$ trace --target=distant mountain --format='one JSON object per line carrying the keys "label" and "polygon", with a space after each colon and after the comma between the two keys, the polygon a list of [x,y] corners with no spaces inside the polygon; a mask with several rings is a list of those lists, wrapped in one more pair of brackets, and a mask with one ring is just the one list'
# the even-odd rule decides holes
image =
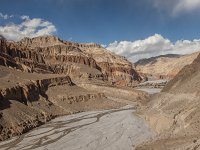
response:
{"label": "distant mountain", "polygon": [[148,64],[152,63],[150,64],[156,63],[159,58],[177,58],[181,57],[181,55],[175,54],[168,54],[164,55],[161,55],[154,57],[147,58],[138,60],[135,64],[136,66],[139,65],[144,65]]}
{"label": "distant mountain", "polygon": [[171,79],[185,66],[192,63],[197,56],[198,56],[199,52],[195,53],[186,55],[177,55],[173,54],[163,55],[146,59],[139,60],[139,61],[135,63],[136,70],[142,75],[145,76],[152,78],[157,78],[161,79],[165,78]]}

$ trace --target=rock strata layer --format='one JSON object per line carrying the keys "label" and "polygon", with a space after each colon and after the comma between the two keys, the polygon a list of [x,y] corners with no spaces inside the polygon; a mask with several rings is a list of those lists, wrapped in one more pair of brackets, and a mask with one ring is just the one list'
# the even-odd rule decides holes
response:
{"label": "rock strata layer", "polygon": [[108,81],[112,84],[125,86],[134,84],[141,81],[141,78],[138,74],[133,68],[132,64],[127,60],[123,57],[117,55],[107,50],[101,46],[97,44],[85,44],[69,42],[61,40],[57,37],[51,36],[41,36],[43,37],[29,38],[25,38],[18,42],[9,42],[4,39],[0,39],[0,65],[7,66],[29,72],[46,73],[63,74],[63,73],[72,77],[81,78],[96,79],[101,80]]}

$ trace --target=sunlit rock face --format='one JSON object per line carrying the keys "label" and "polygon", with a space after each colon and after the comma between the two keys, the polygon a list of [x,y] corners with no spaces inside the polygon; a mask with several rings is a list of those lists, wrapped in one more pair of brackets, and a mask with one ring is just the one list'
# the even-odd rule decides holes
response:
{"label": "sunlit rock face", "polygon": [[1,65],[13,67],[17,68],[24,71],[42,73],[64,73],[74,77],[83,78],[93,78],[102,80],[106,80],[113,84],[126,86],[134,84],[141,81],[141,79],[137,72],[134,70],[132,65],[126,58],[117,55],[107,50],[101,46],[97,44],[90,43],[84,44],[64,41],[54,36],[40,36],[42,37],[30,38],[25,38],[18,42],[9,42],[2,38],[0,41],[1,52],[0,53],[1,57],[0,59]]}

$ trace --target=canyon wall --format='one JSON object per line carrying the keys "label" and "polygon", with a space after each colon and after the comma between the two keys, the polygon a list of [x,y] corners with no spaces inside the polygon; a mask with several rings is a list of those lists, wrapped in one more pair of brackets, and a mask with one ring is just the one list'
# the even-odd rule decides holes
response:
{"label": "canyon wall", "polygon": [[97,44],[85,44],[69,42],[61,40],[57,37],[51,36],[42,36],[44,37],[29,38],[25,38],[18,42],[9,42],[4,39],[0,39],[0,65],[8,66],[25,71],[30,72],[45,73],[66,74],[72,77],[83,78],[96,79],[100,80],[109,81],[111,84],[127,86],[130,86],[141,81],[141,78],[138,73],[134,70],[132,65],[129,61],[122,57],[110,52],[101,46]]}
{"label": "canyon wall", "polygon": [[[107,50],[101,46],[97,44],[90,43],[86,44],[69,42],[65,41],[53,36],[48,36],[44,37],[39,37],[30,39],[26,38],[17,43],[20,45],[24,45],[30,48],[40,54],[44,56],[45,63],[50,66],[54,66],[54,68],[62,68],[58,72],[69,72],[71,75],[78,74],[77,72],[83,72],[78,75],[85,74],[90,77],[99,77],[104,80],[107,80],[113,84],[122,85],[131,85],[137,82],[141,82],[141,79],[137,72],[133,68],[132,64],[127,60],[123,57],[117,55]],[[81,71],[82,65],[85,65],[85,72]],[[69,63],[72,69],[70,71],[66,71],[66,68],[69,68]],[[78,70],[76,73],[77,68]],[[78,65],[81,64],[81,66]]]}

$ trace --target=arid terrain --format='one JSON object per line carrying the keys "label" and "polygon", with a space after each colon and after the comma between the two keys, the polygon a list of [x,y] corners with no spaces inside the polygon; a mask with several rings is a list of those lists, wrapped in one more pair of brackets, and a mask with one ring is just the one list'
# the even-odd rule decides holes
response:
{"label": "arid terrain", "polygon": [[185,66],[190,64],[196,59],[199,54],[199,52],[196,52],[196,53],[184,55],[174,55],[176,54],[163,55],[146,59],[143,59],[138,61],[134,64],[136,68],[136,69],[140,74],[141,76],[155,79],[171,79]]}
{"label": "arid terrain", "polygon": [[[0,138],[0,149],[11,149],[15,150],[28,149],[67,149],[96,149],[100,150],[104,149],[113,150],[120,149],[136,149],[140,150],[153,149],[157,150],[186,149],[198,149],[200,144],[199,137],[199,95],[200,83],[199,85],[200,72],[199,68],[200,62],[200,57],[199,53],[183,56],[173,55],[168,55],[139,61],[135,67],[125,58],[115,54],[96,44],[87,44],[68,42],[60,39],[54,36],[42,36],[34,38],[25,38],[17,42],[12,42],[2,38],[0,40]],[[150,81],[145,81],[148,77]]]}
{"label": "arid terrain", "polygon": [[[30,39],[26,38],[18,42],[11,42],[2,38],[0,41],[0,105],[0,140],[5,142],[0,143],[2,149],[25,149],[30,148],[45,149],[53,149],[59,145],[60,148],[71,145],[71,149],[80,149],[81,145],[85,149],[101,149],[105,146],[106,149],[119,149],[123,148],[127,149],[131,149],[136,145],[154,136],[154,132],[149,128],[147,124],[134,113],[137,107],[143,104],[149,96],[147,93],[133,89],[133,86],[138,84],[142,80],[138,73],[134,70],[132,64],[124,58],[108,51],[99,45],[95,44],[83,44],[68,42],[53,36],[45,36]],[[38,136],[31,136],[31,134],[37,135],[37,130],[41,130]],[[65,116],[50,122],[49,121],[60,116]],[[81,138],[80,146],[75,143]],[[92,141],[97,144],[90,144],[95,136],[97,139]],[[65,144],[60,144],[61,140],[66,140]],[[39,127],[31,132],[28,132],[37,127]],[[93,129],[97,133],[91,133]],[[80,136],[88,136],[84,139]],[[105,133],[101,132],[105,129]]]}
{"label": "arid terrain", "polygon": [[194,61],[191,65],[186,66],[165,86],[161,93],[155,95],[150,98],[148,103],[140,111],[141,115],[148,121],[150,125],[157,133],[157,137],[153,140],[149,141],[149,142],[137,147],[136,149],[144,149],[142,150],[150,149],[161,150],[159,149],[168,150],[176,149],[187,150],[194,150],[200,148],[199,139],[199,134],[200,136],[199,129],[199,117],[200,113],[199,108],[199,90],[200,86],[199,82],[200,72],[199,68],[200,60],[200,54]]}
{"label": "arid terrain", "polygon": [[200,0],[0,0],[0,150],[200,150],[200,31]]}

